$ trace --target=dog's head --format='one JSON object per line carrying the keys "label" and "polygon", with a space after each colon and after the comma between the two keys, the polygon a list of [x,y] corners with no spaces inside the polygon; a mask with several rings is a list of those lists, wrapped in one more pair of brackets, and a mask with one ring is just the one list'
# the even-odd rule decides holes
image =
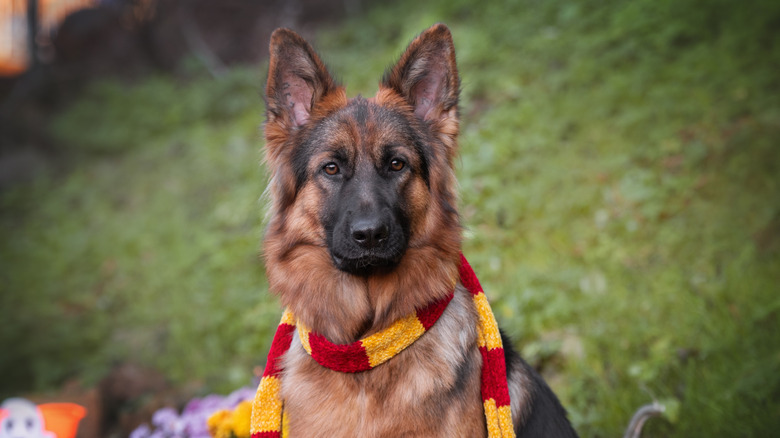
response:
{"label": "dog's head", "polygon": [[287,29],[277,29],[271,37],[269,74],[267,84],[266,160],[271,172],[272,211],[266,241],[267,257],[269,239],[283,239],[282,247],[272,245],[272,251],[290,252],[300,245],[326,249],[334,267],[351,274],[364,275],[395,268],[411,247],[440,246],[448,256],[457,255],[460,241],[452,167],[458,130],[457,109],[459,82],[452,39],[448,28],[440,24],[427,29],[412,42],[396,64],[386,72],[375,97],[347,99],[345,89],[337,84],[310,45],[297,34]]}

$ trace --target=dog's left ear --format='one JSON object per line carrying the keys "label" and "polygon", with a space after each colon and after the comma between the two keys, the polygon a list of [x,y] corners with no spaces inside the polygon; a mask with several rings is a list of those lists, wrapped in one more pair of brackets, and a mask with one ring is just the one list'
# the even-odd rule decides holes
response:
{"label": "dog's left ear", "polygon": [[396,64],[384,74],[382,86],[396,90],[414,109],[415,115],[424,121],[433,122],[435,127],[436,122],[453,121],[457,124],[457,108],[460,85],[456,63],[454,47],[450,31],[445,24],[436,24],[423,32],[411,42]]}

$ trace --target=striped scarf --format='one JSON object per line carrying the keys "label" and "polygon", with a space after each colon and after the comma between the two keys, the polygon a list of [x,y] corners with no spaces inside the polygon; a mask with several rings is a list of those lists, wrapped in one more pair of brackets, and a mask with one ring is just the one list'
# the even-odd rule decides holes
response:
{"label": "striped scarf", "polygon": [[[353,373],[369,370],[385,362],[410,345],[431,327],[444,311],[453,297],[453,293],[443,299],[434,302],[412,314],[395,322],[387,329],[350,344],[344,345],[333,344],[320,334],[311,331],[296,320],[289,310],[285,311],[271,345],[265,370],[252,405],[251,438],[278,438],[287,436],[287,418],[283,410],[283,401],[280,397],[281,357],[290,347],[293,332],[297,330],[304,349],[321,365],[336,371]],[[489,438],[503,438],[514,437],[511,415],[503,347],[498,327],[487,299],[475,274],[465,259],[461,254],[460,281],[470,293],[479,315],[478,328],[478,345],[483,361],[481,377],[481,391]]]}

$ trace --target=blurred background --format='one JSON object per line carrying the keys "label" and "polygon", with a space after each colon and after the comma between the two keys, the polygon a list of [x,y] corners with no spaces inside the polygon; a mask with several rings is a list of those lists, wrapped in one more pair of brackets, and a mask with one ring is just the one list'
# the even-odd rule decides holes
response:
{"label": "blurred background", "polygon": [[580,0],[481,2],[466,0],[401,1],[227,0],[1,0],[0,11],[0,397],[23,396],[36,401],[75,401],[89,408],[80,437],[124,437],[162,406],[181,408],[191,397],[226,393],[252,383],[263,363],[281,311],[268,290],[259,253],[263,228],[265,173],[262,163],[263,82],[266,74],[268,37],[275,27],[291,27],[311,41],[351,95],[373,95],[382,73],[415,35],[435,22],[446,22],[453,32],[462,80],[461,159],[457,162],[465,236],[464,250],[492,301],[499,322],[515,338],[517,348],[552,384],[582,437],[620,436],[635,408],[657,400],[668,407],[663,417],[649,422],[644,436],[771,436],[780,426],[780,2],[773,0]]}

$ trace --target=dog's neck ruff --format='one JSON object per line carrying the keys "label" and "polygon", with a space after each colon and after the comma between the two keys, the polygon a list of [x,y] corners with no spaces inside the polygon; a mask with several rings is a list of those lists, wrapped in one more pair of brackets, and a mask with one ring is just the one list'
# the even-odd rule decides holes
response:
{"label": "dog's neck ruff", "polygon": [[[334,344],[321,335],[311,331],[298,322],[289,310],[285,311],[271,345],[265,370],[253,402],[250,432],[252,438],[279,438],[288,436],[287,418],[283,409],[283,401],[280,397],[281,358],[290,348],[294,332],[297,328],[302,347],[321,365],[335,371],[352,373],[367,371],[387,361],[408,347],[434,325],[454,296],[454,292],[442,299],[434,302],[413,314],[399,320],[386,329],[358,341],[346,345]],[[471,294],[479,316],[478,331],[478,345],[483,361],[481,377],[481,391],[489,438],[505,438],[514,437],[503,347],[498,327],[487,299],[476,276],[465,258],[461,254],[460,281]]]}

